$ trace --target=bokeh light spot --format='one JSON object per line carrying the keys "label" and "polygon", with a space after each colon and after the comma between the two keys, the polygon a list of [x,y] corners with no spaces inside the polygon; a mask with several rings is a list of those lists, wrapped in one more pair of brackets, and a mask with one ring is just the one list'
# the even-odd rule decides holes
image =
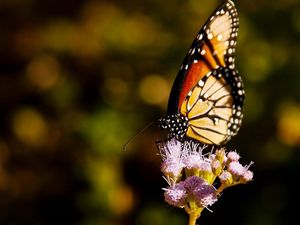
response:
{"label": "bokeh light spot", "polygon": [[277,133],[280,140],[285,144],[292,146],[299,146],[300,144],[300,105],[295,103],[289,103],[281,105],[281,110],[280,110],[278,123],[277,128]]}
{"label": "bokeh light spot", "polygon": [[133,195],[132,191],[129,187],[125,186],[121,186],[117,188],[109,191],[109,204],[111,209],[115,214],[120,215],[126,213],[132,208],[133,204]]}
{"label": "bokeh light spot", "polygon": [[168,83],[162,76],[156,75],[147,75],[142,81],[139,87],[139,90],[140,96],[144,102],[148,104],[155,105],[162,105],[166,103],[167,101],[170,89],[170,85]]}
{"label": "bokeh light spot", "polygon": [[30,82],[37,87],[42,90],[46,90],[50,88],[54,85],[55,85],[58,80],[60,73],[60,66],[58,61],[53,56],[49,55],[40,55],[42,56],[38,56],[32,60],[29,64],[27,68],[27,76]]}
{"label": "bokeh light spot", "polygon": [[45,143],[47,136],[48,131],[48,127],[46,122],[43,117],[39,112],[32,108],[23,108],[16,113],[13,118],[13,122],[12,127],[14,133],[18,140],[19,140],[28,145],[32,147],[39,147],[43,144]]}

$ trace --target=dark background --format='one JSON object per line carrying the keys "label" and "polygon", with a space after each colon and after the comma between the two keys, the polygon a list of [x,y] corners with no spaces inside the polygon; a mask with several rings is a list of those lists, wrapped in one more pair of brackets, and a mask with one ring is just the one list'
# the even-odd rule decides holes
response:
{"label": "dark background", "polygon": [[[221,1],[213,0],[160,1],[156,0],[115,0],[111,1],[81,0],[0,0],[0,225],[7,225],[132,225],[179,225],[188,223],[184,210],[173,208],[163,202],[163,187],[167,186],[159,170],[160,158],[154,143],[160,136],[159,129],[152,127],[140,134],[129,145],[127,151],[123,151],[123,145],[135,134],[145,126],[165,114],[169,91],[185,54],[199,29]],[[299,0],[253,0],[249,1],[235,1],[240,15],[240,29],[237,48],[236,64],[244,80],[246,97],[243,126],[238,134],[226,147],[241,153],[243,165],[253,161],[254,180],[250,184],[237,186],[226,190],[217,203],[211,207],[212,213],[205,209],[198,224],[281,225],[298,224],[299,189],[297,185],[299,177],[300,113],[300,4]]]}

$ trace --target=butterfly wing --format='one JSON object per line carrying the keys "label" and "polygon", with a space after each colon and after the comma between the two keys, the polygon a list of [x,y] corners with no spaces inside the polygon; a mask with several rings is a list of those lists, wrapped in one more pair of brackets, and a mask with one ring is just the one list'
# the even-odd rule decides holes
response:
{"label": "butterfly wing", "polygon": [[241,125],[242,117],[243,117],[242,110],[244,98],[244,94],[242,82],[237,72],[237,71],[222,67],[221,67],[205,75],[195,87],[190,92],[181,106],[180,113],[184,116],[188,118],[189,125],[185,135],[192,138],[208,144],[215,144],[219,145],[227,142],[232,136],[236,135]]}
{"label": "butterfly wing", "polygon": [[188,118],[189,125],[185,135],[205,143],[218,145],[224,143],[230,139],[230,137],[236,134],[241,124],[244,95],[242,80],[235,69],[234,62],[234,57],[238,26],[238,17],[236,9],[233,2],[229,0],[219,6],[205,24],[196,37],[184,60],[171,91],[168,107],[168,114],[174,114],[179,113]]}

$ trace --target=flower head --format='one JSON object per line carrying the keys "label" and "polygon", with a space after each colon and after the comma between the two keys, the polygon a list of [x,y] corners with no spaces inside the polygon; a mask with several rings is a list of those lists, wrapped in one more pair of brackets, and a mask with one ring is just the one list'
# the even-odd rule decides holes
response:
{"label": "flower head", "polygon": [[211,205],[215,202],[217,201],[217,197],[215,188],[211,185],[206,182],[201,178],[196,176],[192,176],[187,178],[184,182],[185,189],[191,199],[194,199],[198,207],[203,207],[203,208]]}
{"label": "flower head", "polygon": [[204,184],[205,184],[205,182],[202,178],[195,176],[191,176],[189,177],[184,181],[184,185],[187,192],[189,193],[193,193],[195,189],[196,189]]}
{"label": "flower head", "polygon": [[[187,140],[180,142],[175,138],[169,139],[171,140],[161,142],[157,145],[163,160],[161,165],[161,169],[170,187],[164,189],[164,197],[166,202],[173,206],[183,208],[189,213],[196,213],[196,216],[199,216],[202,210],[214,204],[224,189],[237,184],[245,184],[253,179],[253,173],[249,170],[250,165],[244,166],[239,162],[240,156],[237,152],[233,151],[226,153],[225,148],[220,148],[216,150],[212,149],[209,153],[204,153],[204,149],[206,146],[197,141]],[[219,178],[219,182],[215,181]]]}
{"label": "flower head", "polygon": [[219,160],[215,159],[214,159],[211,164],[211,168],[214,174],[218,176],[221,172],[222,170],[222,166]]}
{"label": "flower head", "polygon": [[238,178],[243,175],[246,170],[246,168],[242,166],[239,162],[234,161],[230,163],[229,164],[227,168],[228,170],[233,176]]}
{"label": "flower head", "polygon": [[200,165],[199,165],[203,160],[202,155],[198,153],[194,152],[190,154],[187,154],[184,158],[183,162],[184,162],[186,168],[190,170],[193,169],[199,169]]}
{"label": "flower head", "polygon": [[164,161],[165,158],[166,159],[172,158],[176,159],[180,159],[182,154],[182,143],[175,138],[173,138],[165,142],[164,141],[157,143],[157,146]]}
{"label": "flower head", "polygon": [[162,142],[157,145],[160,151],[160,153],[163,159],[163,161],[161,165],[161,170],[167,178],[168,180],[172,180],[174,181],[178,180],[181,176],[182,170],[183,169],[185,165],[182,161],[182,143],[177,140],[178,139],[172,138],[174,139],[171,139],[166,142]]}
{"label": "flower head", "polygon": [[164,174],[165,176],[170,178],[175,181],[179,178],[181,177],[181,175],[184,165],[181,161],[175,158],[169,158],[162,162],[161,166],[161,170]]}
{"label": "flower head", "polygon": [[210,182],[213,176],[211,165],[211,161],[213,157],[209,154],[203,154],[203,151],[206,146],[198,144],[199,143],[188,142],[188,143],[184,145],[183,156],[183,162],[185,165],[185,170],[187,175],[190,176],[196,175],[204,179],[205,181]]}
{"label": "flower head", "polygon": [[240,179],[242,183],[246,183],[252,180],[253,178],[253,172],[249,170],[245,171],[245,172],[241,177]]}
{"label": "flower head", "polygon": [[187,198],[187,193],[183,182],[180,182],[176,184],[166,189],[165,188],[164,198],[165,196],[165,201],[171,205],[178,207],[184,207],[186,198]]}
{"label": "flower head", "polygon": [[247,166],[245,167],[245,171],[244,173],[240,178],[241,183],[246,183],[252,180],[253,178],[253,172],[249,170],[249,167],[254,163],[252,162]]}
{"label": "flower head", "polygon": [[253,174],[249,169],[252,163],[251,163],[247,166],[243,166],[237,161],[233,161],[232,163],[231,161],[227,167],[228,172],[232,175],[233,181],[237,183],[246,183],[252,180],[253,178]]}
{"label": "flower head", "polygon": [[235,161],[237,162],[240,158],[240,155],[235,151],[231,151],[227,153],[227,158],[230,162]]}
{"label": "flower head", "polygon": [[212,185],[204,184],[199,187],[195,189],[193,194],[197,205],[200,207],[206,207],[210,206],[216,202],[217,200],[217,195],[216,190]]}

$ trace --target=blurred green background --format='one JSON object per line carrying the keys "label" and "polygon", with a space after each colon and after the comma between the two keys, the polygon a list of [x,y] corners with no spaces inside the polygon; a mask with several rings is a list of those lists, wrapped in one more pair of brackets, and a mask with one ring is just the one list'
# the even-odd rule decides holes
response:
{"label": "blurred green background", "polygon": [[[199,29],[221,1],[213,0],[160,1],[156,0],[103,1],[89,0],[0,0],[0,224],[5,225],[164,225],[170,224],[175,225],[187,224],[187,217],[183,210],[173,208],[164,203],[162,187],[167,186],[159,170],[160,162],[155,142],[160,136],[160,131],[153,126],[129,143],[128,151],[123,151],[123,145],[144,126],[165,114],[169,91],[186,52]],[[252,168],[255,174],[254,182],[226,190],[217,203],[211,208],[214,212],[205,211],[198,224],[280,225],[298,224],[299,193],[296,185],[299,179],[300,113],[300,0],[254,0],[236,2],[240,17],[240,31],[238,40],[236,62],[245,84],[246,94],[244,123],[238,135],[226,146],[230,149],[237,149],[241,154],[244,165],[254,160]]]}

